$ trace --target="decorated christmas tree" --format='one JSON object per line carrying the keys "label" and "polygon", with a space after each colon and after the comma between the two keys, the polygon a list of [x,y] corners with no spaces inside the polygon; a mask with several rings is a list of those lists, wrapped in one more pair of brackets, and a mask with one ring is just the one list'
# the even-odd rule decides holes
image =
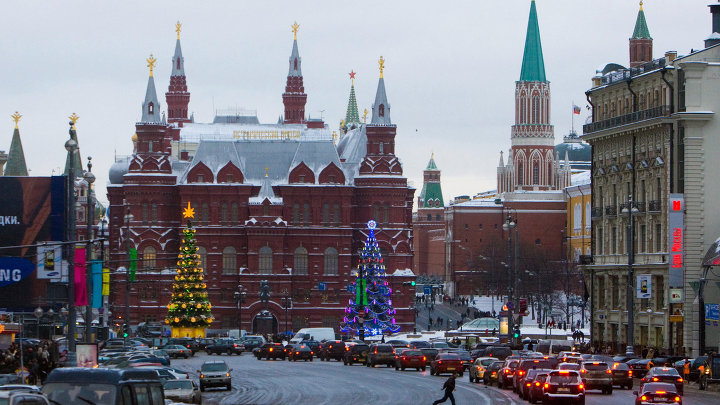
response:
{"label": "decorated christmas tree", "polygon": [[183,239],[178,256],[177,271],[173,285],[171,300],[167,307],[169,312],[164,322],[172,327],[172,337],[204,337],[206,329],[214,319],[211,313],[211,304],[208,299],[207,286],[204,280],[203,270],[200,266],[200,256],[197,252],[198,248],[194,237],[195,231],[190,221],[194,216],[194,210],[188,201],[188,205],[183,212],[183,217],[187,219],[187,225],[183,231]]}
{"label": "decorated christmas tree", "polygon": [[378,335],[388,331],[394,333],[400,330],[400,326],[395,324],[394,315],[396,311],[393,307],[390,297],[392,292],[385,275],[385,265],[374,234],[376,223],[371,220],[368,224],[369,233],[361,253],[357,269],[353,274],[357,279],[348,285],[348,291],[353,292],[354,296],[348,303],[343,321],[340,326],[343,332],[356,332],[362,338],[367,335]]}

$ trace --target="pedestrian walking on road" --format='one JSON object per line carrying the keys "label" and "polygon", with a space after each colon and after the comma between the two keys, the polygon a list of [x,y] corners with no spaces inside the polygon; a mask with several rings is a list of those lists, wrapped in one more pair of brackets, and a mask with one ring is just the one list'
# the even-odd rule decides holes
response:
{"label": "pedestrian walking on road", "polygon": [[445,395],[440,399],[433,402],[433,405],[436,405],[440,403],[444,403],[449,398],[452,404],[455,405],[455,401],[454,399],[453,392],[455,389],[455,380],[457,376],[457,373],[452,373],[454,374],[447,379],[441,389],[445,391]]}

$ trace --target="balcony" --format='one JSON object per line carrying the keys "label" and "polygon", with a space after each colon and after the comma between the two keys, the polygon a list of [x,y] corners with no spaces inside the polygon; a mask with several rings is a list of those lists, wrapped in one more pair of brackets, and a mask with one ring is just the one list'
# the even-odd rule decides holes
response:
{"label": "balcony", "polygon": [[[645,212],[645,206],[646,206],[645,202],[633,202],[633,206],[638,211],[634,213],[637,214],[644,214]],[[628,208],[630,203],[626,202],[627,203],[622,203],[620,206],[621,213],[625,214],[626,213],[622,210],[626,210]]]}
{"label": "balcony", "polygon": [[587,134],[637,122],[660,117],[665,117],[670,115],[670,109],[668,105],[665,105],[631,113],[584,125],[583,128],[584,134]]}
{"label": "balcony", "polygon": [[651,213],[660,213],[662,210],[662,202],[659,200],[653,200],[648,203],[648,212]]}
{"label": "balcony", "polygon": [[608,216],[617,216],[617,206],[609,206],[605,207],[605,215]]}
{"label": "balcony", "polygon": [[603,207],[593,207],[591,210],[591,215],[592,219],[597,219],[602,218],[604,209]]}

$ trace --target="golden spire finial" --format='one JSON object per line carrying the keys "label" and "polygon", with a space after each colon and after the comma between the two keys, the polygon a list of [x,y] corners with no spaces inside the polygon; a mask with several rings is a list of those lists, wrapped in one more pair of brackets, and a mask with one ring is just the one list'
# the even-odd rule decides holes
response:
{"label": "golden spire finial", "polygon": [[150,70],[150,75],[152,78],[153,74],[153,69],[155,64],[157,60],[158,59],[154,58],[153,54],[150,54],[150,56],[146,61]]}
{"label": "golden spire finial", "polygon": [[14,120],[15,124],[15,129],[19,128],[18,127],[18,123],[22,116],[17,111],[10,117]]}
{"label": "golden spire finial", "polygon": [[74,128],[75,130],[75,125],[79,117],[76,113],[73,112],[68,118],[69,118],[72,123],[73,130]]}
{"label": "golden spire finial", "polygon": [[367,108],[364,109],[363,118],[363,122],[366,123],[368,112]]}
{"label": "golden spire finial", "polygon": [[382,56],[381,56],[378,62],[379,63],[380,77],[381,78],[383,78],[384,65],[385,61]]}
{"label": "golden spire finial", "polygon": [[641,0],[639,4],[640,4],[640,10],[643,10],[643,0]]}
{"label": "golden spire finial", "polygon": [[175,30],[177,34],[177,38],[179,41],[180,37],[180,34],[182,25],[178,20],[175,26]]}
{"label": "golden spire finial", "polygon": [[269,169],[269,168],[267,165],[265,168],[265,177],[268,177]]}
{"label": "golden spire finial", "polygon": [[190,202],[188,201],[187,207],[183,209],[183,217],[186,218],[194,218],[194,210],[191,206]]}
{"label": "golden spire finial", "polygon": [[431,152],[431,159],[434,160],[434,152],[435,151]]}
{"label": "golden spire finial", "polygon": [[297,40],[297,33],[300,25],[295,21],[293,25],[290,27],[292,27],[292,31],[294,35],[294,40]]}

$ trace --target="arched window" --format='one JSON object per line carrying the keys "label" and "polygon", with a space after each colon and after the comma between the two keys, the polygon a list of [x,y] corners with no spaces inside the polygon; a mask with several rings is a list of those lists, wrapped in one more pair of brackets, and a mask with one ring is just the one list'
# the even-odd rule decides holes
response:
{"label": "arched window", "polygon": [[324,253],[324,275],[338,275],[338,253],[336,249],[332,247],[328,247]]}
{"label": "arched window", "polygon": [[149,102],[148,105],[148,113],[150,114],[154,114],[154,106],[153,102]]}
{"label": "arched window", "polygon": [[232,275],[237,274],[236,263],[236,248],[229,246],[224,248],[222,255],[223,267],[222,274],[228,275]]}
{"label": "arched window", "polygon": [[156,203],[152,203],[151,208],[151,220],[154,225],[158,220],[158,207]]}
{"label": "arched window", "polygon": [[580,230],[581,228],[581,223],[582,219],[581,214],[581,204],[576,204],[574,205],[573,216],[573,229],[576,230]]}
{"label": "arched window", "polygon": [[519,123],[522,124],[527,123],[527,100],[524,96],[524,94],[522,94],[520,100],[520,116]]}
{"label": "arched window", "polygon": [[221,222],[224,223],[228,222],[229,219],[228,214],[228,206],[227,202],[223,202],[221,206]]}
{"label": "arched window", "polygon": [[199,261],[200,259],[199,265],[202,269],[203,270],[203,274],[207,274],[207,252],[205,248],[203,247],[198,247],[197,253],[199,256]]}
{"label": "arched window", "polygon": [[385,143],[381,142],[379,144],[379,153],[382,154],[384,153],[384,144]]}
{"label": "arched window", "polygon": [[540,113],[540,106],[539,97],[537,96],[533,96],[532,101],[532,123],[535,124],[539,123]]}
{"label": "arched window", "polygon": [[338,227],[341,223],[341,212],[340,207],[338,203],[334,203],[333,206],[334,215],[333,217],[335,226],[336,224]]}
{"label": "arched window", "polygon": [[590,229],[591,223],[591,206],[590,202],[587,202],[585,208],[585,227],[586,229]]}
{"label": "arched window", "polygon": [[231,222],[234,224],[238,222],[238,204],[234,202],[231,205]]}
{"label": "arched window", "polygon": [[519,185],[523,185],[524,183],[524,170],[523,163],[520,161],[519,160],[517,167],[518,167],[517,172],[518,173],[517,178],[517,184]]}
{"label": "arched window", "polygon": [[384,104],[380,104],[379,107],[379,111],[378,113],[379,117],[384,117],[385,112],[384,109],[385,109]]}
{"label": "arched window", "polygon": [[142,258],[143,262],[143,268],[146,270],[153,270],[156,266],[156,249],[150,246],[148,246],[143,249],[143,254]]}
{"label": "arched window", "polygon": [[299,203],[294,203],[293,206],[292,217],[292,221],[294,225],[299,225],[300,223],[300,207]]}
{"label": "arched window", "polygon": [[330,222],[330,212],[329,203],[325,202],[322,207],[322,222],[324,226],[327,226]]}
{"label": "arched window", "polygon": [[539,165],[537,161],[533,162],[533,183],[534,185],[538,185],[539,183]]}
{"label": "arched window", "polygon": [[303,206],[303,221],[306,226],[308,226],[312,223],[312,219],[310,207],[309,203],[304,203]]}
{"label": "arched window", "polygon": [[296,249],[294,253],[294,274],[300,275],[304,275],[308,274],[308,254],[305,248],[301,246]]}
{"label": "arched window", "polygon": [[272,274],[273,262],[272,249],[268,246],[262,246],[259,251],[259,263],[258,270],[259,274]]}

